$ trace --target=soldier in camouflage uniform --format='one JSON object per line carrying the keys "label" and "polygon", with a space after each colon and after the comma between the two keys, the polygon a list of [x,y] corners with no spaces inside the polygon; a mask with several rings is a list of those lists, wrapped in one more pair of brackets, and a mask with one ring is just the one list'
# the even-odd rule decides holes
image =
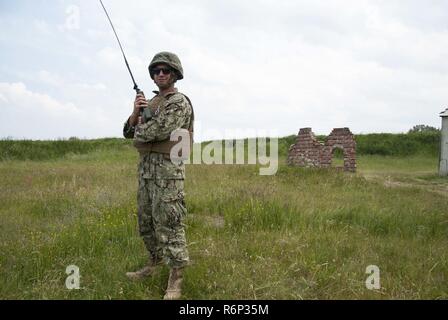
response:
{"label": "soldier in camouflage uniform", "polygon": [[183,70],[179,59],[174,53],[162,52],[155,55],[148,68],[151,77],[159,89],[151,100],[146,100],[142,93],[136,96],[133,113],[125,123],[123,132],[125,137],[134,139],[134,145],[140,153],[140,161],[138,167],[138,221],[140,234],[149,253],[149,263],[142,269],[135,272],[128,272],[127,276],[132,279],[140,279],[153,274],[156,266],[165,263],[171,268],[166,293],[163,299],[178,299],[181,295],[181,287],[183,270],[190,260],[186,246],[185,230],[183,220],[186,214],[186,209],[184,201],[184,189],[185,167],[184,163],[170,159],[170,151],[172,146],[177,143],[169,141],[171,132],[181,128],[188,129],[192,138],[193,126],[193,110],[190,100],[173,86],[175,82],[183,78]]}

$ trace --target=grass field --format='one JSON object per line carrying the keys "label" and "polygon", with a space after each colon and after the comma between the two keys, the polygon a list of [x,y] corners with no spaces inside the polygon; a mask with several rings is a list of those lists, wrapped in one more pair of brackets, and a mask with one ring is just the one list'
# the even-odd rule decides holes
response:
{"label": "grass field", "polygon": [[[184,299],[448,299],[448,180],[437,177],[437,156],[388,157],[363,155],[358,158],[358,173],[348,174],[333,170],[304,169],[285,166],[283,158],[276,176],[260,176],[255,165],[187,165],[186,186],[188,216],[186,222],[191,264],[185,274]],[[136,204],[136,174],[137,154],[128,144],[116,149],[102,149],[81,154],[68,153],[62,158],[34,161],[5,160],[0,162],[0,299],[160,299],[163,295],[169,270],[162,268],[153,278],[140,282],[130,282],[124,274],[145,264],[146,255],[143,243],[137,233]],[[370,265],[378,265],[381,273],[381,287],[378,291],[365,289],[366,269]],[[65,287],[66,269],[70,265],[79,266],[81,276],[81,290],[69,290]]]}

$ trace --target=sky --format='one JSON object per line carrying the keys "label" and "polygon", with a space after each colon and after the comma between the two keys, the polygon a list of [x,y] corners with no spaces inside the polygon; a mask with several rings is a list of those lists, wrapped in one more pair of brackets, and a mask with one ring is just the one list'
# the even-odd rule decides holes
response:
{"label": "sky", "polygon": [[[440,128],[439,113],[448,106],[448,0],[289,0],[215,1],[211,0],[171,1],[103,0],[120,38],[136,81],[149,99],[156,88],[149,76],[147,66],[156,52],[169,51],[177,53],[183,64],[185,78],[176,83],[177,88],[192,99],[195,115],[195,141],[212,139],[269,135],[279,137],[298,133],[300,128],[311,127],[316,134],[329,134],[335,127],[349,127],[354,134],[381,132],[405,132],[419,123]],[[99,1],[91,0],[66,1],[62,0],[0,0],[0,138],[25,139],[48,139],[121,137],[123,124],[132,111],[135,92],[118,45]]]}

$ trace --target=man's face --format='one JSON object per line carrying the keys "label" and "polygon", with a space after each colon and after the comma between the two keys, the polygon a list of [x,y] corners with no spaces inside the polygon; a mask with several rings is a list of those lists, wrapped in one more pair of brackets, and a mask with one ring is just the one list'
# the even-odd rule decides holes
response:
{"label": "man's face", "polygon": [[154,80],[156,84],[160,89],[164,89],[168,88],[172,85],[173,81],[174,72],[171,68],[171,67],[165,64],[156,64],[152,69],[152,73]]}

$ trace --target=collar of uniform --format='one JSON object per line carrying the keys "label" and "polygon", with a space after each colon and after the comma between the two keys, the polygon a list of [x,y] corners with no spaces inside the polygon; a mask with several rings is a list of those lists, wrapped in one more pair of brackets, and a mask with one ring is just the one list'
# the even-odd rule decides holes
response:
{"label": "collar of uniform", "polygon": [[[178,89],[176,88],[175,87],[173,91],[168,91],[170,92],[165,93],[163,97],[166,98],[169,96],[174,94],[178,92]],[[159,91],[155,90],[151,92],[155,93],[153,94],[159,95],[160,93]]]}

